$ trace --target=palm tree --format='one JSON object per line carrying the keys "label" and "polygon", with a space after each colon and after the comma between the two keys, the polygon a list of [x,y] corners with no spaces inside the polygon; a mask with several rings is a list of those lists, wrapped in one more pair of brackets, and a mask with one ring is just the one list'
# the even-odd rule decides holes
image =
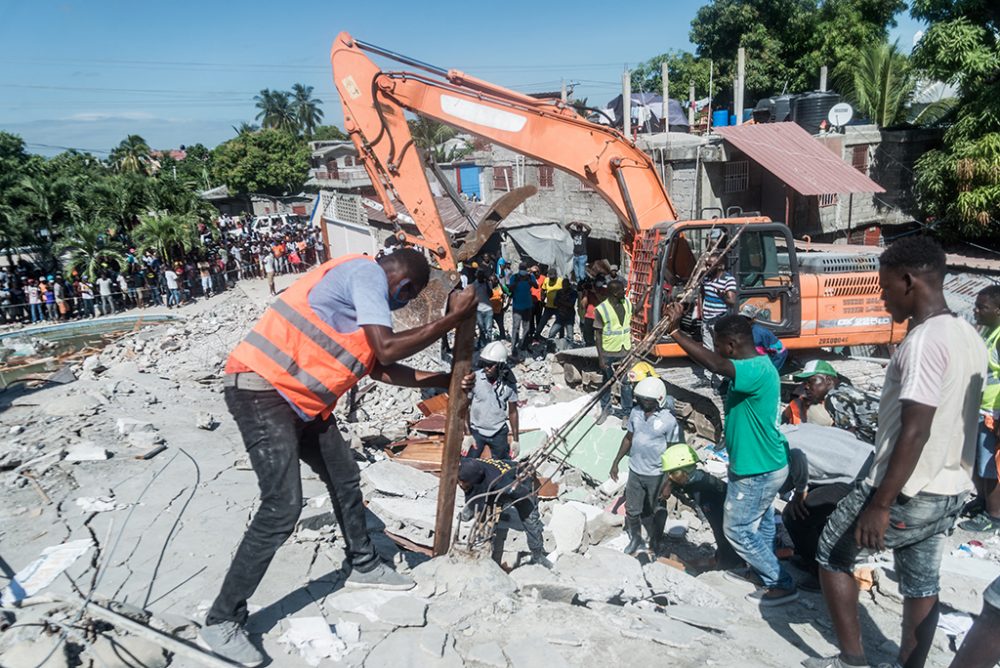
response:
{"label": "palm tree", "polygon": [[110,177],[96,184],[93,190],[99,211],[109,217],[123,230],[127,230],[134,226],[138,219],[138,215],[146,209],[149,199],[147,180],[132,174],[123,174]]}
{"label": "palm tree", "polygon": [[17,208],[6,202],[0,201],[0,246],[6,257],[8,266],[13,267],[15,249],[30,240],[30,229],[18,212]]}
{"label": "palm tree", "polygon": [[246,122],[242,122],[239,126],[232,126],[232,128],[238,137],[243,137],[241,136],[252,134],[260,130],[260,126]]}
{"label": "palm tree", "polygon": [[67,255],[65,264],[66,268],[78,270],[90,280],[95,280],[109,263],[114,263],[120,271],[126,264],[125,248],[122,243],[114,239],[108,234],[109,220],[98,218],[88,219],[76,205],[72,205],[73,222],[63,230],[61,237],[54,247],[58,255]]}
{"label": "palm tree", "polygon": [[262,89],[258,95],[254,97],[256,107],[260,110],[255,119],[261,122],[262,127],[282,130],[294,134],[298,132],[298,121],[291,100],[291,94],[286,91],[273,91],[269,89]]}
{"label": "palm tree", "polygon": [[175,257],[179,258],[202,244],[197,230],[197,218],[192,214],[160,214],[158,215],[142,215],[140,224],[132,231],[132,238],[140,250],[153,249],[160,258],[169,264]]}
{"label": "palm tree", "polygon": [[311,138],[315,130],[321,123],[324,115],[319,106],[323,101],[312,97],[313,87],[297,83],[292,87],[292,101],[291,105],[297,119],[299,128],[307,139]]}
{"label": "palm tree", "polygon": [[70,220],[69,204],[72,200],[73,184],[69,179],[64,178],[46,179],[35,176],[23,177],[12,194],[13,203],[17,205],[20,217],[39,238],[49,238],[64,223]]}
{"label": "palm tree", "polygon": [[150,147],[140,135],[129,135],[111,153],[110,160],[119,172],[130,173],[150,174],[152,163]]}
{"label": "palm tree", "polygon": [[434,149],[455,136],[458,130],[432,119],[420,116],[415,120],[409,120],[408,124],[413,140],[417,147],[426,150]]}
{"label": "palm tree", "polygon": [[857,60],[841,67],[836,76],[839,86],[848,100],[866,117],[881,128],[896,125],[906,120],[910,101],[915,89],[916,79],[908,57],[899,50],[898,42],[869,45],[862,49]]}

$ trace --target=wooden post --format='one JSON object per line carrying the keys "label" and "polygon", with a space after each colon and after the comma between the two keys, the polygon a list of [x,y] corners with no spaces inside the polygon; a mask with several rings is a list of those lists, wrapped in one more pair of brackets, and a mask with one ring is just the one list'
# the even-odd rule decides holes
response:
{"label": "wooden post", "polygon": [[689,85],[689,99],[688,116],[689,128],[693,128],[695,124],[695,108],[696,104],[695,91],[695,85],[692,80]]}
{"label": "wooden post", "polygon": [[468,318],[459,324],[455,331],[452,368],[452,376],[449,387],[449,403],[445,434],[445,443],[443,452],[433,549],[433,556],[447,555],[452,539],[453,517],[458,479],[458,470],[461,457],[461,447],[469,404],[469,397],[461,388],[463,377],[471,372],[476,323],[475,318]]}
{"label": "wooden post", "polygon": [[629,70],[625,70],[622,75],[622,92],[623,100],[622,102],[623,116],[622,120],[623,124],[623,133],[628,141],[632,139],[631,128],[631,89],[630,74]]}
{"label": "wooden post", "polygon": [[663,131],[669,132],[669,69],[668,64],[665,60],[661,65],[662,97],[663,97],[662,108],[662,112],[661,116],[664,124]]}
{"label": "wooden post", "polygon": [[737,125],[743,125],[744,105],[745,75],[745,49],[741,46],[738,50],[737,75],[735,84],[735,97],[734,101],[736,120]]}

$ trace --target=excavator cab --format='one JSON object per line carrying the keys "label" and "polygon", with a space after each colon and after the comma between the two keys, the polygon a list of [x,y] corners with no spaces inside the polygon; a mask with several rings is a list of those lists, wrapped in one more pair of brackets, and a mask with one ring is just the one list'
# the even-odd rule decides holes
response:
{"label": "excavator cab", "polygon": [[[648,281],[637,281],[633,287],[635,303],[643,303],[644,323],[656,323],[659,319],[663,308],[675,290],[682,288],[690,278],[700,258],[714,246],[725,248],[739,227],[746,226],[724,259],[726,269],[736,280],[738,305],[753,304],[759,308],[758,322],[780,337],[793,337],[799,334],[801,327],[801,307],[798,266],[791,231],[784,225],[761,218],[688,221],[669,223],[658,226],[645,235],[637,247],[655,249],[655,258],[651,264],[654,274]],[[700,309],[695,308],[683,324],[696,335],[700,334]],[[643,289],[642,284],[647,282],[657,289]]]}

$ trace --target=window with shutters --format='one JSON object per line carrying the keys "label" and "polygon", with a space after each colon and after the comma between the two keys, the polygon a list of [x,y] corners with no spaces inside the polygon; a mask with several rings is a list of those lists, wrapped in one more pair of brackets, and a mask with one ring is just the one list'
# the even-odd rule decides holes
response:
{"label": "window with shutters", "polygon": [[514,188],[512,166],[493,166],[493,189],[508,192]]}
{"label": "window with shutters", "polygon": [[746,190],[748,186],[748,178],[749,174],[748,161],[734,161],[726,163],[724,177],[725,193],[733,193],[742,192]]}
{"label": "window with shutters", "polygon": [[549,189],[554,188],[554,170],[553,166],[543,165],[538,166],[538,174],[539,188],[544,188]]}
{"label": "window with shutters", "polygon": [[867,175],[869,166],[869,145],[865,144],[854,146],[852,150],[852,166],[859,171]]}
{"label": "window with shutters", "polygon": [[838,199],[838,194],[823,194],[818,196],[818,202],[820,207],[825,207],[836,206]]}

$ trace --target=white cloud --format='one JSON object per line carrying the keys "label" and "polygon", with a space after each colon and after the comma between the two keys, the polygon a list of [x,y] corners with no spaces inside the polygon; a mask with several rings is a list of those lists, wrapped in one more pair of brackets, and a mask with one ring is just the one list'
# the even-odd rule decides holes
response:
{"label": "white cloud", "polygon": [[[69,121],[88,122],[115,121],[156,120],[156,117],[151,114],[144,112],[117,112],[113,113],[93,112],[86,112],[82,113],[77,113],[63,119]],[[168,119],[158,119],[162,121]]]}

